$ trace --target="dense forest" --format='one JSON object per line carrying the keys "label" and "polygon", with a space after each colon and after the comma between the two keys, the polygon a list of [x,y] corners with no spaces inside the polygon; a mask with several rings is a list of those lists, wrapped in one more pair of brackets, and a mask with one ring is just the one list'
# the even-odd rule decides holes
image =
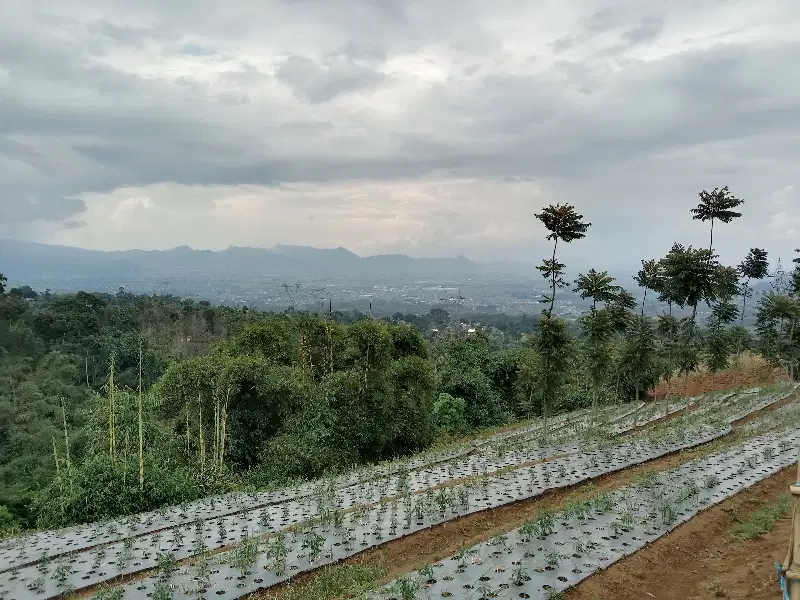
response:
{"label": "dense forest", "polygon": [[[423,315],[400,315],[378,320],[357,313],[275,314],[216,306],[170,296],[139,296],[128,293],[55,295],[25,286],[8,289],[0,274],[0,536],[30,527],[54,527],[146,510],[235,489],[261,489],[419,451],[456,436],[534,416],[644,397],[663,376],[685,375],[702,365],[719,373],[746,350],[755,350],[795,379],[800,353],[800,255],[787,273],[778,264],[770,271],[766,251],[753,247],[738,266],[722,266],[713,250],[714,226],[742,216],[733,210],[743,203],[724,188],[702,193],[693,217],[710,224],[710,247],[699,249],[677,243],[660,259],[644,260],[634,282],[645,289],[642,304],[604,271],[591,270],[568,283],[558,256],[559,244],[577,242],[591,229],[571,205],[548,206],[538,215],[553,249],[538,268],[549,285],[541,315],[480,317],[476,332],[460,326],[442,307]],[[557,291],[569,286],[592,304],[575,323],[558,317]],[[756,306],[756,329],[746,329],[741,318],[749,302]],[[771,278],[770,291],[753,299],[751,282]],[[648,314],[647,294],[670,307],[664,314]],[[703,304],[711,309],[707,321],[698,323],[697,310]],[[672,307],[687,309],[690,316],[673,316]]]}

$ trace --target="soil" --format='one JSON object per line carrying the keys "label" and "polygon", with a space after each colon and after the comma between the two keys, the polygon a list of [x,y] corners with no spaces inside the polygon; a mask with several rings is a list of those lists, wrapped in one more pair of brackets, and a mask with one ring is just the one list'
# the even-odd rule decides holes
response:
{"label": "soil", "polygon": [[781,597],[775,563],[784,561],[787,551],[791,525],[790,515],[781,519],[773,531],[753,540],[742,542],[731,541],[730,533],[736,518],[744,520],[765,504],[774,503],[787,493],[789,485],[795,481],[796,467],[792,466],[702,513],[633,555],[592,576],[565,594],[565,600],[640,600],[644,598],[656,598],[660,600],[701,600],[717,598],[760,600],[774,600]]}

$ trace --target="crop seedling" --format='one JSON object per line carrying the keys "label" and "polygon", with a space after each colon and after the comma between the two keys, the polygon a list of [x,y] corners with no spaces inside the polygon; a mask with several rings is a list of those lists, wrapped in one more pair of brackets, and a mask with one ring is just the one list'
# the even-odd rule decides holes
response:
{"label": "crop seedling", "polygon": [[493,596],[490,586],[487,582],[482,582],[476,589],[477,593],[479,594],[479,598],[489,598]]}
{"label": "crop seedling", "polygon": [[598,515],[602,515],[608,512],[614,508],[615,503],[613,497],[608,492],[604,492],[595,497],[593,504],[595,511]]}
{"label": "crop seedling", "polygon": [[390,593],[397,594],[403,600],[415,600],[417,597],[417,593],[421,587],[419,582],[408,577],[401,577],[394,583],[390,589]]}
{"label": "crop seedling", "polygon": [[38,594],[44,591],[45,587],[45,581],[43,577],[38,577],[27,583],[27,589]]}
{"label": "crop seedling", "polygon": [[154,587],[152,595],[152,600],[172,600],[173,596],[173,590],[172,586],[164,582],[158,582]]}
{"label": "crop seedling", "polygon": [[554,551],[550,551],[546,554],[545,558],[547,565],[554,568],[559,566],[560,561],[560,556],[558,552]]}
{"label": "crop seedling", "polygon": [[667,526],[672,525],[677,519],[677,513],[675,508],[672,502],[668,500],[665,500],[660,503],[659,510],[662,525]]}
{"label": "crop seedling", "polygon": [[429,564],[425,564],[419,571],[421,576],[425,582],[435,582],[435,575],[433,567]]}
{"label": "crop seedling", "polygon": [[543,538],[553,533],[555,526],[554,517],[552,511],[545,509],[539,515],[535,523],[536,531],[539,537]]}
{"label": "crop seedling", "polygon": [[156,555],[157,570],[162,581],[167,579],[177,570],[177,563],[174,555],[170,552],[158,552]]}
{"label": "crop seedling", "polygon": [[635,518],[634,513],[630,510],[624,510],[620,515],[619,521],[625,529],[629,529],[633,527],[635,523]]}
{"label": "crop seedling", "polygon": [[211,569],[211,565],[210,558],[207,552],[205,552],[200,555],[196,568],[196,579],[199,585],[199,588],[203,591],[210,587]]}
{"label": "crop seedling", "polygon": [[268,558],[273,561],[273,565],[276,575],[281,576],[285,573],[286,563],[286,559],[288,554],[288,550],[286,546],[284,535],[277,535],[269,545],[267,553]]}
{"label": "crop seedling", "polygon": [[[261,527],[265,528],[269,526],[270,520],[269,510],[267,508],[263,508],[260,512],[258,522]],[[201,526],[201,532],[202,530],[202,524]]]}
{"label": "crop seedling", "polygon": [[586,551],[586,547],[582,540],[578,539],[575,539],[572,544],[574,554],[581,555]]}
{"label": "crop seedling", "polygon": [[523,542],[529,543],[536,537],[538,529],[535,521],[527,520],[524,525],[519,528],[519,533]]}
{"label": "crop seedling", "polygon": [[464,546],[462,546],[458,553],[454,556],[458,561],[458,569],[461,573],[466,569],[467,563],[468,549]]}
{"label": "crop seedling", "polygon": [[52,578],[57,581],[60,587],[63,587],[69,577],[72,573],[72,568],[68,563],[64,562],[59,562],[54,570]]}
{"label": "crop seedling", "polygon": [[173,545],[176,549],[180,547],[183,543],[185,535],[181,528],[176,527],[173,531]]}
{"label": "crop seedling", "polygon": [[49,570],[49,562],[50,560],[46,549],[37,563],[37,570],[41,573],[46,574]]}
{"label": "crop seedling", "polygon": [[305,535],[302,542],[301,549],[306,551],[306,555],[308,559],[312,564],[315,563],[323,549],[325,542],[325,538],[313,531],[309,531]]}
{"label": "crop seedling", "polygon": [[507,547],[507,535],[500,534],[495,536],[489,541],[489,545],[494,546],[498,546],[505,550]]}
{"label": "crop seedling", "polygon": [[259,550],[259,539],[247,537],[233,550],[231,563],[234,568],[238,569],[243,577],[250,574],[252,568],[258,560]]}
{"label": "crop seedling", "polygon": [[517,586],[523,586],[526,582],[532,580],[525,568],[519,565],[512,573],[512,583]]}
{"label": "crop seedling", "polygon": [[208,548],[203,537],[198,535],[193,541],[192,550],[193,554],[198,555],[204,553]]}

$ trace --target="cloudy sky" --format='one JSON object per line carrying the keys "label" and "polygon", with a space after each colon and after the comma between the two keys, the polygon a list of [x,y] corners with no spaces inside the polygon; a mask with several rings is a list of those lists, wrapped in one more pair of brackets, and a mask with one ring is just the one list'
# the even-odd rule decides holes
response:
{"label": "cloudy sky", "polygon": [[715,240],[724,260],[737,261],[754,244],[788,260],[800,240],[800,7],[797,0],[256,0],[3,0],[0,4],[0,236],[101,249],[252,246],[286,243],[347,247],[361,254],[401,251],[415,256],[464,254],[477,259],[539,260],[546,242],[534,215],[546,203],[571,202],[593,223],[588,239],[575,243],[567,254],[613,267],[664,254],[673,241],[706,245],[707,229],[688,214],[700,190],[726,185],[745,201],[742,220],[719,228]]}

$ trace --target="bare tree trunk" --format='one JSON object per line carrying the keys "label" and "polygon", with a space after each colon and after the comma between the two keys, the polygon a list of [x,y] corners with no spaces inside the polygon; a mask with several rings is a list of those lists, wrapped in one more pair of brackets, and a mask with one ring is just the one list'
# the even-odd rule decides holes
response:
{"label": "bare tree trunk", "polygon": [[139,481],[140,491],[143,491],[144,485],[144,469],[143,446],[143,403],[142,380],[142,341],[140,336],[139,343],[139,356],[138,391],[138,444],[139,466]]}
{"label": "bare tree trunk", "polygon": [[202,414],[202,404],[201,395],[198,391],[198,404],[199,416],[198,420],[199,426],[199,459],[201,472],[205,471],[204,470],[205,462],[205,449],[203,421]]}
{"label": "bare tree trunk", "polygon": [[220,468],[222,468],[224,464],[224,455],[227,432],[227,427],[228,409],[231,392],[230,384],[226,391],[226,396],[222,411],[221,436],[220,446],[219,463]]}
{"label": "bare tree trunk", "polygon": [[[709,251],[712,252],[713,250],[713,234],[714,224],[714,220],[712,217],[711,221],[710,234],[710,240]],[[709,260],[711,260],[710,257]]]}
{"label": "bare tree trunk", "polygon": [[554,309],[555,298],[556,294],[556,274],[555,269],[556,252],[558,240],[558,237],[556,237],[554,242],[554,246],[552,256],[552,265],[553,269],[552,278],[552,293],[550,307],[548,313],[548,317],[552,316],[552,313]]}

